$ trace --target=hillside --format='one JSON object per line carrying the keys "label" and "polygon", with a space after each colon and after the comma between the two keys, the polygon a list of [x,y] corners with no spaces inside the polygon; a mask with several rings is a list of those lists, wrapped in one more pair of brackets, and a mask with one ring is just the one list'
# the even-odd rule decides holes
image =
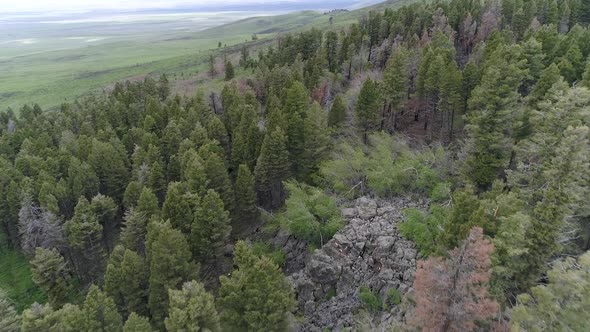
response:
{"label": "hillside", "polygon": [[[85,82],[128,74],[125,80],[114,79],[73,102],[38,104],[34,98],[15,110],[0,111],[0,269],[0,331],[103,331],[112,332],[189,331],[586,331],[590,300],[590,205],[590,12],[586,3],[578,0],[470,1],[443,1],[381,4],[369,9],[326,15],[310,12],[244,19],[202,31],[209,50],[158,59],[131,67],[121,58],[122,67],[112,72],[79,71],[70,83],[85,87]],[[132,54],[147,54],[171,42],[181,48],[198,43],[201,37],[154,34],[150,39],[118,44]],[[94,46],[108,54],[110,42]],[[236,43],[219,44],[221,36]]]}

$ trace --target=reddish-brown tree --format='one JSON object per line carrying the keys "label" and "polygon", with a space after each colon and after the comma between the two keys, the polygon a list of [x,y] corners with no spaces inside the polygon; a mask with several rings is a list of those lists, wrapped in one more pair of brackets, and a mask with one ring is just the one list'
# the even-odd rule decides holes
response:
{"label": "reddish-brown tree", "polygon": [[499,309],[499,305],[488,297],[487,285],[491,274],[491,266],[490,255],[494,248],[491,242],[483,239],[483,230],[475,226],[461,246],[451,251],[448,259],[433,257],[423,261],[419,261],[414,283],[416,308],[413,316],[410,320],[410,324],[425,331],[473,331],[476,326],[476,321],[488,319],[494,316]]}

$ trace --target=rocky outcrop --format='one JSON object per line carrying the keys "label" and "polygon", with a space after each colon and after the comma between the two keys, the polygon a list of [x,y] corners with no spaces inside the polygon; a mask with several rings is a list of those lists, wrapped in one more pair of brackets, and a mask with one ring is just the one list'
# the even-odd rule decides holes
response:
{"label": "rocky outcrop", "polygon": [[[416,203],[402,198],[389,201],[379,201],[364,197],[357,199],[353,207],[342,209],[342,215],[349,220],[348,224],[320,249],[316,250],[307,260],[304,268],[290,275],[297,294],[298,313],[305,317],[298,329],[302,331],[322,331],[326,329],[336,331],[355,326],[355,315],[363,305],[358,296],[360,286],[367,286],[382,299],[386,298],[390,289],[396,289],[403,295],[411,289],[416,268],[416,258],[417,252],[413,243],[400,237],[397,226],[402,219],[402,210],[415,205],[425,206],[425,202]],[[401,319],[402,312],[393,305],[383,312],[374,314],[373,321],[374,326],[390,326],[393,321]]]}

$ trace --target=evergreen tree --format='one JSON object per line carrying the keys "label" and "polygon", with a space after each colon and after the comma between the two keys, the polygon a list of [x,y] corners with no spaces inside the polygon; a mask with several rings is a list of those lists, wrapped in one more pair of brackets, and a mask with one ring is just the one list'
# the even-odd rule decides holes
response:
{"label": "evergreen tree", "polygon": [[256,183],[260,204],[266,207],[275,208],[283,204],[285,198],[285,194],[282,182],[289,177],[289,157],[286,145],[286,138],[281,128],[277,127],[274,131],[266,134],[261,148],[261,152],[256,165],[255,172]]}
{"label": "evergreen tree", "polygon": [[73,218],[65,223],[65,232],[69,243],[74,253],[75,266],[79,276],[85,281],[89,281],[100,277],[103,266],[105,255],[103,245],[103,230],[98,218],[94,212],[89,202],[84,197],[80,197],[75,209]]}
{"label": "evergreen tree", "polygon": [[333,73],[337,72],[339,68],[338,61],[338,35],[335,31],[330,31],[326,33],[326,57],[328,65],[328,70]]}
{"label": "evergreen tree", "polygon": [[225,63],[225,80],[228,81],[232,80],[234,78],[235,74],[233,65],[230,60]]}
{"label": "evergreen tree", "polygon": [[287,95],[285,103],[285,110],[287,117],[287,147],[292,170],[295,175],[300,171],[300,161],[305,151],[305,128],[304,120],[307,114],[308,102],[309,97],[307,90],[303,84],[295,81],[291,88],[287,91]]}
{"label": "evergreen tree", "polygon": [[220,256],[227,241],[231,230],[229,214],[224,208],[224,204],[219,195],[216,191],[209,189],[203,198],[196,212],[191,231],[191,244],[193,247],[194,257],[201,261],[214,260]]}
{"label": "evergreen tree", "polygon": [[193,216],[191,205],[189,198],[187,195],[184,184],[179,182],[170,182],[168,188],[166,198],[162,207],[162,216],[164,220],[169,220],[172,226],[186,234],[190,232]]}
{"label": "evergreen tree", "polygon": [[328,126],[333,127],[337,127],[341,126],[346,119],[346,106],[343,99],[342,95],[337,95],[334,100],[328,116]]}
{"label": "evergreen tree", "polygon": [[181,290],[169,289],[169,314],[165,321],[166,329],[171,332],[186,331],[209,331],[214,332],[221,331],[219,316],[216,309],[213,295],[207,292],[202,284],[193,280],[189,282],[184,283]]}
{"label": "evergreen tree", "polygon": [[221,320],[225,328],[232,330],[255,331],[261,330],[270,331],[283,331],[287,329],[287,315],[295,308],[295,302],[291,286],[277,266],[267,256],[257,257],[246,243],[240,241],[236,243],[234,263],[237,267],[229,278],[225,276],[220,277],[221,286],[219,290],[218,304],[221,310]]}
{"label": "evergreen tree", "polygon": [[516,114],[513,110],[519,98],[518,91],[526,72],[523,68],[524,61],[518,61],[520,48],[516,46],[505,47],[501,45],[491,56],[479,85],[473,92],[469,103],[472,111],[469,118],[469,124],[466,128],[469,136],[467,148],[468,152],[465,175],[480,188],[488,188],[503,169],[508,166],[511,148],[510,136],[512,119]]}
{"label": "evergreen tree", "polygon": [[150,188],[144,187],[141,191],[137,204],[136,210],[140,213],[142,213],[149,219],[155,216],[159,216],[160,211],[158,204],[158,199]]}
{"label": "evergreen tree", "polygon": [[542,331],[583,331],[587,329],[586,314],[590,308],[590,253],[587,252],[576,259],[570,257],[555,263],[552,270],[548,272],[548,282],[532,288],[530,294],[526,293],[518,296],[517,304],[514,308],[511,322],[513,330]]}
{"label": "evergreen tree", "polygon": [[70,275],[64,259],[56,249],[49,250],[37,247],[35,252],[35,256],[31,263],[32,280],[47,294],[49,302],[53,307],[58,308],[66,302],[69,285]]}
{"label": "evergreen tree", "polygon": [[228,174],[224,161],[216,154],[212,153],[207,153],[201,149],[199,152],[204,161],[204,169],[207,181],[207,189],[211,189],[218,193],[222,200],[226,210],[231,212],[233,211],[235,199],[231,181]]}
{"label": "evergreen tree", "polygon": [[419,262],[414,283],[416,307],[416,311],[410,321],[412,325],[425,330],[458,331],[475,330],[477,321],[482,321],[494,317],[499,307],[497,303],[488,297],[487,284],[490,278],[491,271],[491,264],[489,256],[494,248],[491,243],[483,238],[483,229],[474,227],[462,245],[449,253],[449,258],[445,260],[438,257],[432,257],[425,261]]}
{"label": "evergreen tree", "polygon": [[382,94],[386,103],[385,107],[386,111],[382,119],[381,130],[386,128],[391,131],[397,129],[397,117],[401,107],[408,94],[409,78],[408,62],[409,62],[407,49],[398,49],[390,58],[384,71],[383,76]]}
{"label": "evergreen tree", "polygon": [[148,262],[150,273],[149,280],[148,303],[153,324],[159,327],[163,327],[164,321],[168,311],[168,296],[167,292],[170,288],[175,289],[197,272],[196,267],[191,262],[191,252],[186,239],[182,233],[174,228],[167,222],[163,223],[157,220],[153,220],[148,226],[148,231],[146,245]]}
{"label": "evergreen tree", "polygon": [[25,332],[34,332],[51,331],[51,329],[56,323],[57,317],[54,312],[52,307],[48,304],[41,305],[41,304],[34,302],[30,308],[24,310],[22,314],[21,328],[20,331]]}
{"label": "evergreen tree", "polygon": [[20,332],[20,318],[9,299],[6,295],[4,291],[0,288],[0,331],[13,332]]}
{"label": "evergreen tree", "polygon": [[80,330],[92,332],[113,332],[122,331],[122,318],[118,312],[115,304],[112,299],[99,289],[97,286],[93,285],[90,289],[83,304],[84,320],[84,325],[80,326]]}
{"label": "evergreen tree", "polygon": [[558,66],[554,63],[553,63],[543,70],[539,79],[535,85],[529,96],[531,103],[536,103],[544,99],[545,95],[555,83],[559,82],[561,78],[560,72]]}
{"label": "evergreen tree", "polygon": [[133,312],[141,314],[147,314],[147,294],[148,270],[143,258],[134,252],[121,246],[116,246],[112,253],[107,266],[104,278],[104,287],[105,291],[114,301],[117,305],[119,311],[124,317]]}
{"label": "evergreen tree", "polygon": [[121,243],[126,248],[145,255],[145,242],[147,230],[148,219],[144,212],[134,209],[129,209],[124,216],[124,226],[120,234]]}
{"label": "evergreen tree", "polygon": [[127,319],[123,327],[123,332],[152,332],[153,330],[148,319],[139,315],[135,313],[131,313]]}
{"label": "evergreen tree", "polygon": [[378,129],[379,125],[381,122],[382,117],[380,113],[380,98],[377,83],[369,78],[364,83],[359,93],[355,107],[356,117],[357,124],[364,142],[367,142],[368,134],[373,131]]}
{"label": "evergreen tree", "polygon": [[237,223],[238,225],[248,224],[255,222],[258,216],[258,211],[256,205],[256,196],[255,179],[247,165],[241,164],[238,169],[235,186],[236,216],[239,219]]}
{"label": "evergreen tree", "polygon": [[585,71],[583,75],[583,79],[582,84],[588,88],[589,90],[590,88],[590,56],[589,56],[586,64]]}

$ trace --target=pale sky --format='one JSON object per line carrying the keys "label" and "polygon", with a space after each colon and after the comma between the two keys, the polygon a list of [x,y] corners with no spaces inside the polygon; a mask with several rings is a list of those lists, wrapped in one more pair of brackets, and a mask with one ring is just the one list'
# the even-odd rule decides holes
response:
{"label": "pale sky", "polygon": [[125,10],[130,9],[165,8],[171,8],[184,5],[198,5],[202,4],[211,5],[252,4],[271,3],[284,2],[282,3],[296,2],[299,0],[217,0],[219,1],[211,0],[0,0],[0,12],[45,11],[75,11],[97,9]]}

